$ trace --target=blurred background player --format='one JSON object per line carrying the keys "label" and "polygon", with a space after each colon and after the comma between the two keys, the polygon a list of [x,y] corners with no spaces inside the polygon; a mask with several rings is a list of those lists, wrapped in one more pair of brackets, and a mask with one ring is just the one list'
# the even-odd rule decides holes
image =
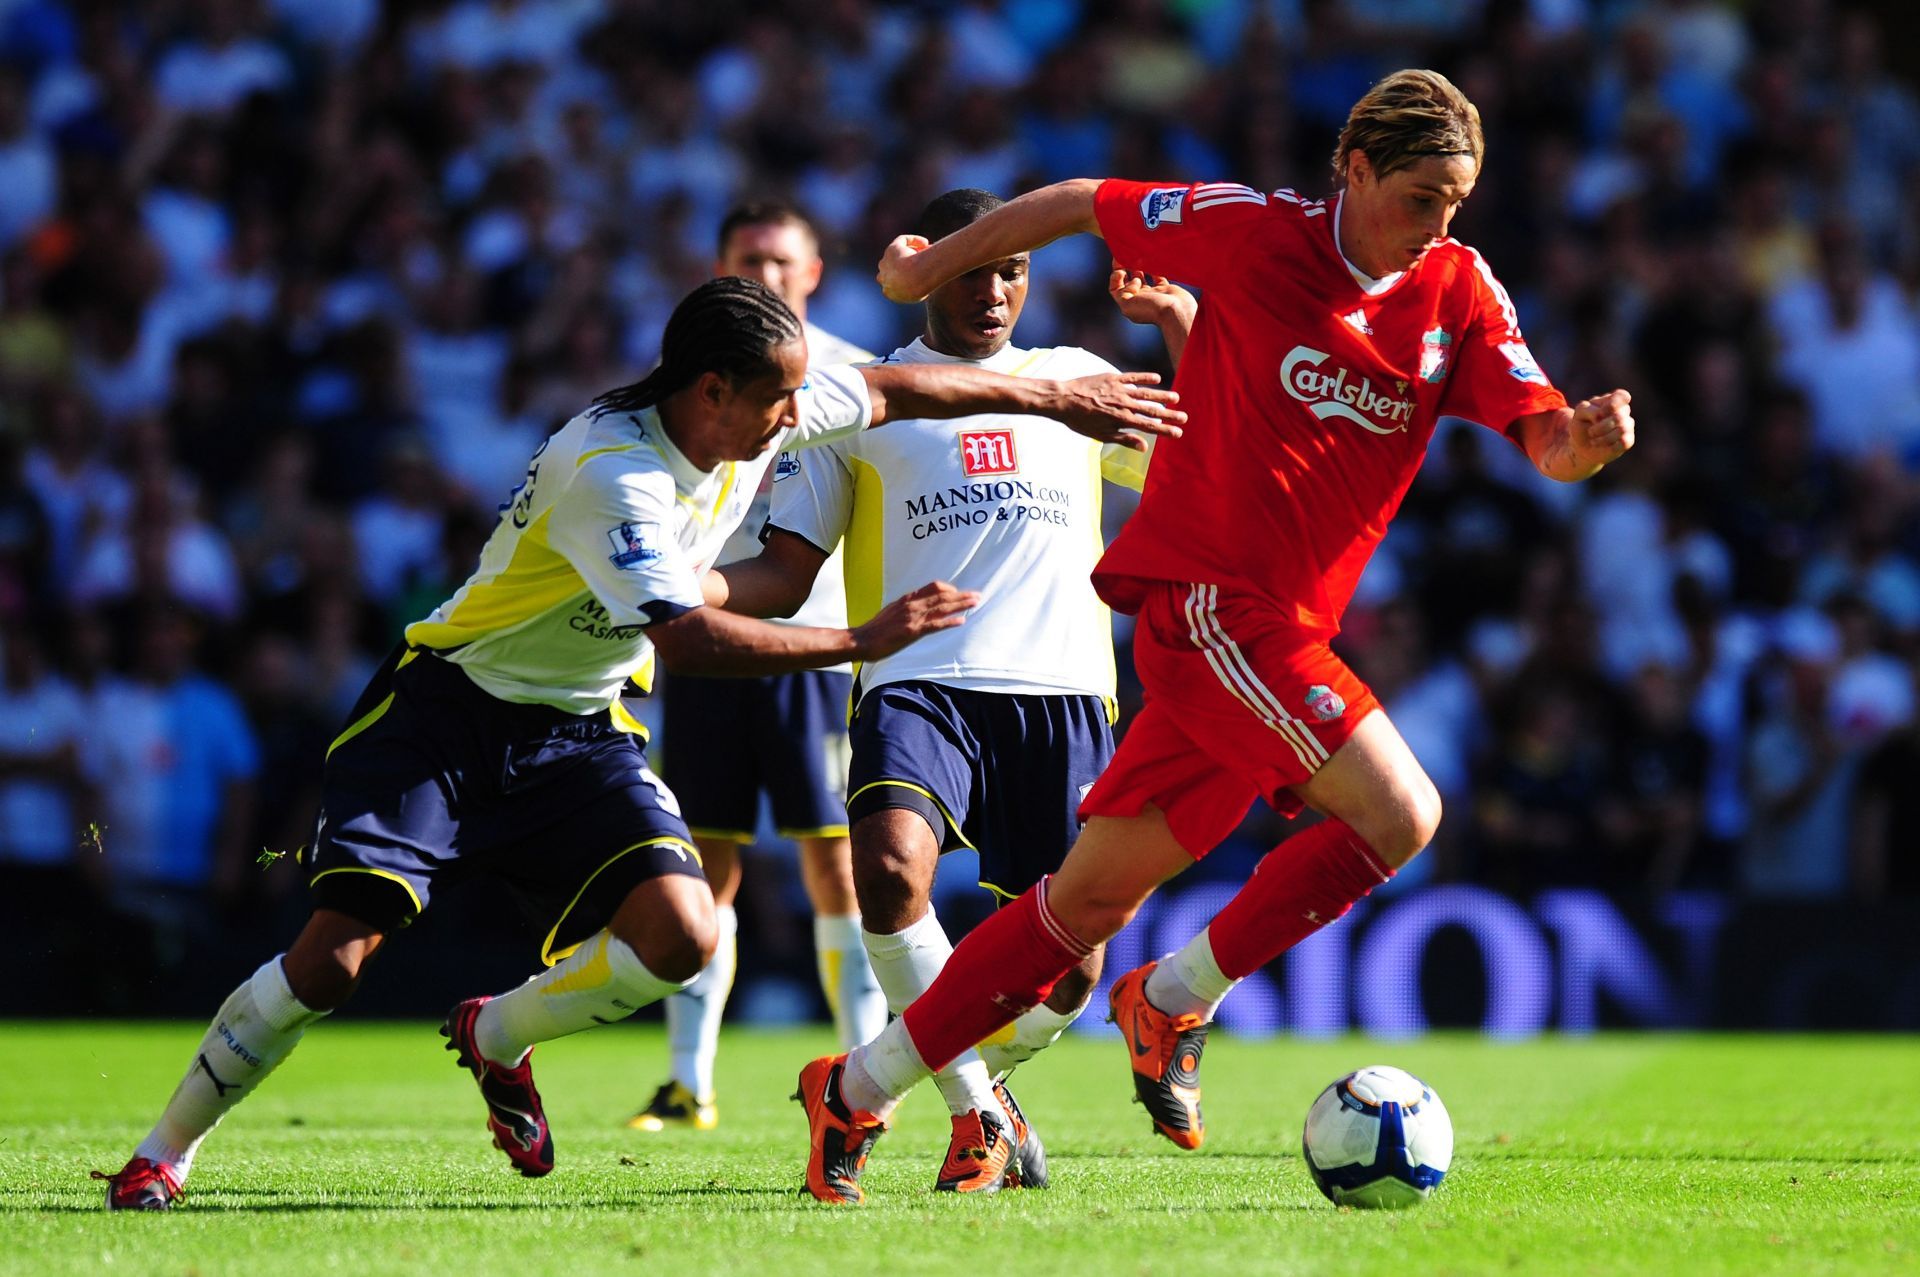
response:
{"label": "blurred background player", "polygon": [[[731,606],[754,613],[788,611],[813,587],[833,548],[843,544],[849,565],[849,614],[865,615],[907,578],[952,580],[985,600],[950,641],[863,666],[858,673],[848,814],[866,947],[892,1010],[901,1011],[932,982],[953,948],[931,904],[939,855],[965,846],[979,852],[981,886],[1009,901],[1058,866],[1078,830],[1077,806],[1110,757],[1116,682],[1109,612],[1088,581],[1102,544],[1101,478],[1139,490],[1146,453],[1061,437],[1033,418],[994,415],[897,425],[885,436],[802,453],[777,467],[766,552],[726,572]],[[943,1191],[973,1192],[1044,1181],[1043,1152],[999,1079],[1056,1040],[1081,1012],[1101,969],[1096,949],[1005,1033],[963,1054],[935,1076],[952,1116],[951,1144],[934,1186]],[[1105,360],[1074,346],[1026,350],[1011,344],[1030,285],[1030,257],[1023,251],[978,267],[936,289],[927,299],[923,335],[886,357],[888,365],[964,365],[1019,375],[1065,377],[1114,371]],[[1114,273],[1115,297],[1131,318],[1160,325],[1176,361],[1195,308],[1191,296],[1165,283],[1156,288]],[[961,188],[935,198],[917,220],[920,235],[938,240],[1003,205],[999,196]]]}
{"label": "blurred background player", "polygon": [[784,442],[804,446],[883,424],[891,416],[998,409],[1042,412],[1111,440],[1123,424],[1158,430],[1156,396],[1108,378],[1066,385],[931,368],[807,369],[804,331],[775,293],[754,281],[720,278],[693,290],[668,320],[658,365],[644,380],[604,393],[536,451],[465,584],[408,630],[327,749],[319,816],[305,857],[314,909],[289,951],[267,961],[225,999],[155,1127],[108,1183],[109,1209],[169,1209],[207,1133],[291,1053],[307,1028],[350,998],[370,957],[428,907],[436,888],[479,876],[502,878],[542,927],[545,970],[506,994],[457,1003],[440,1032],[479,1086],[495,1144],[524,1176],[550,1173],[555,1151],[529,1061],[533,1044],[616,1021],[684,986],[710,961],[717,941],[712,896],[675,799],[645,766],[641,729],[618,700],[629,679],[650,683],[656,653],[668,667],[746,676],[884,656],[933,629],[958,624],[974,596],[934,583],[885,608],[858,630],[769,625],[707,607],[701,580]]}
{"label": "blurred background player", "polygon": [[[819,981],[844,1046],[870,1040],[885,1025],[887,1009],[860,942],[860,919],[854,895],[845,807],[847,709],[853,680],[850,665],[749,679],[711,679],[681,674],[663,679],[662,770],[678,796],[714,893],[719,939],[714,959],[688,987],[666,1000],[671,1076],[628,1124],[636,1130],[657,1131],[676,1125],[711,1130],[719,1121],[713,1082],[719,1029],[737,969],[737,899],[742,875],[740,848],[754,840],[764,793],[778,832],[798,845],[802,880],[814,913],[814,941]],[[812,365],[863,363],[872,355],[806,322],[807,301],[820,284],[823,266],[814,228],[796,208],[776,201],[738,205],[721,221],[714,274],[756,279],[778,293],[804,325]],[[845,592],[837,549],[804,604],[784,624],[843,628],[846,622]],[[720,565],[754,556],[766,521],[770,470],[747,513],[720,553]]]}
{"label": "blurred background player", "polygon": [[1629,395],[1619,390],[1570,407],[1533,359],[1508,296],[1478,252],[1446,236],[1479,175],[1485,147],[1477,108],[1438,72],[1408,69],[1379,80],[1351,109],[1333,159],[1343,190],[1325,201],[1238,185],[1069,180],[1025,195],[938,244],[908,235],[890,245],[879,275],[887,295],[910,301],[979,266],[1077,232],[1100,233],[1118,259],[1198,285],[1204,298],[1178,377],[1196,429],[1158,455],[1140,508],[1093,574],[1101,598],[1138,618],[1133,654],[1148,699],[1113,761],[1080,808],[1089,823],[1060,869],[971,934],[930,989],[868,1047],[808,1065],[800,1080],[813,1132],[808,1187],[824,1201],[859,1201],[858,1173],[891,1108],[915,1083],[1041,1001],[1123,925],[1159,885],[1214,849],[1259,798],[1288,816],[1310,805],[1326,818],[1269,852],[1246,885],[1184,949],[1116,980],[1110,1002],[1129,1045],[1136,1090],[1160,1134],[1189,1149],[1203,1140],[1198,1070],[1208,1022],[1232,985],[1342,914],[1429,843],[1440,818],[1439,794],[1368,688],[1329,647],[1361,573],[1413,479],[1441,414],[1477,421],[1508,437],[1551,480],[1585,480],[1633,445]]}

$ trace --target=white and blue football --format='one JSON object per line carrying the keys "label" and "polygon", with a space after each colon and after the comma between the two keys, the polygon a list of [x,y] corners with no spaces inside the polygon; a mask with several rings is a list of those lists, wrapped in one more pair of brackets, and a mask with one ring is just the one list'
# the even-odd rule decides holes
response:
{"label": "white and blue football", "polygon": [[1401,1208],[1424,1202],[1443,1179],[1454,1151],[1451,1118],[1436,1092],[1411,1074],[1391,1066],[1368,1066],[1331,1083],[1315,1100],[1306,1118],[1302,1149],[1315,1184],[1335,1204],[1366,1208]]}

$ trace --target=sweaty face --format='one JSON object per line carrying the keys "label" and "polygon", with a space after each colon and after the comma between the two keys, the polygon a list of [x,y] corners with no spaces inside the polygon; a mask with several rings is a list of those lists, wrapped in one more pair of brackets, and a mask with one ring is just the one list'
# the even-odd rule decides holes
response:
{"label": "sweaty face", "polygon": [[984,359],[1008,345],[1029,289],[1029,255],[1022,254],[972,270],[937,289],[926,299],[928,345],[942,353],[972,359]]}
{"label": "sweaty face", "polygon": [[1478,169],[1470,155],[1428,156],[1383,177],[1375,172],[1363,151],[1349,157],[1348,182],[1341,224],[1344,251],[1358,268],[1377,277],[1408,269],[1447,234],[1455,213],[1474,187]]}
{"label": "sweaty face", "polygon": [[822,262],[812,236],[803,228],[790,222],[740,226],[731,233],[715,266],[715,275],[753,279],[770,287],[797,313],[804,313],[806,299],[817,289],[822,273]]}
{"label": "sweaty face", "polygon": [[745,461],[764,455],[778,440],[782,432],[794,426],[797,416],[797,394],[806,378],[807,348],[804,340],[796,340],[775,348],[771,353],[772,371],[732,385],[722,384],[717,391],[717,422],[713,438],[718,460]]}

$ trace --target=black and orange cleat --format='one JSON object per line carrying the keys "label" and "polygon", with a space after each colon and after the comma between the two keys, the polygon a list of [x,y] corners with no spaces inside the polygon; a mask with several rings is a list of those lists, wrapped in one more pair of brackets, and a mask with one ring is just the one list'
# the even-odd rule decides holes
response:
{"label": "black and orange cleat", "polygon": [[1184,1150],[1198,1149],[1204,1140],[1199,1067],[1210,1024],[1192,1013],[1173,1017],[1151,1005],[1145,995],[1145,984],[1158,963],[1151,962],[1117,979],[1110,992],[1110,1021],[1118,1024],[1129,1048],[1137,1101],[1148,1110],[1156,1131]]}
{"label": "black and orange cleat", "polygon": [[111,1175],[97,1170],[90,1172],[91,1178],[107,1181],[106,1206],[108,1210],[168,1210],[182,1195],[181,1182],[168,1167],[147,1158],[135,1156],[120,1171]]}
{"label": "black and orange cleat", "polygon": [[488,1060],[480,1052],[474,1040],[474,1023],[487,998],[468,999],[456,1005],[439,1031],[448,1041],[445,1049],[455,1052],[458,1063],[473,1074],[488,1111],[487,1125],[496,1147],[503,1151],[514,1168],[527,1178],[547,1175],[554,1167],[554,1148],[543,1107],[531,1073],[531,1052],[515,1067],[506,1067]]}
{"label": "black and orange cleat", "polygon": [[806,1175],[806,1188],[815,1199],[832,1204],[862,1204],[866,1197],[858,1182],[874,1142],[887,1130],[886,1124],[872,1113],[851,1109],[840,1096],[840,1084],[847,1057],[843,1054],[813,1060],[800,1071],[798,1087],[792,1098],[802,1103],[810,1129],[810,1147]]}
{"label": "black and orange cleat", "polygon": [[1017,1159],[1017,1144],[1003,1117],[997,1112],[973,1110],[953,1118],[949,1149],[935,1183],[935,1191],[963,1193],[992,1193],[1009,1186]]}
{"label": "black and orange cleat", "polygon": [[1042,1141],[1027,1119],[1011,1092],[1003,1082],[995,1082],[994,1091],[1013,1124],[1015,1155],[1008,1171],[1005,1187],[1041,1189],[1047,1187],[1048,1177],[1046,1152]]}

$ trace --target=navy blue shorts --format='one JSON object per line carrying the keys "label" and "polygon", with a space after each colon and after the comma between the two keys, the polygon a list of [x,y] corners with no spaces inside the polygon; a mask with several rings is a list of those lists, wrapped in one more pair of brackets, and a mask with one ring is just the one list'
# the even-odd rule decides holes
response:
{"label": "navy blue shorts", "polygon": [[702,875],[698,856],[672,797],[645,766],[643,737],[617,725],[609,712],[583,716],[544,706],[505,702],[481,690],[458,667],[429,653],[401,648],[381,666],[326,756],[319,823],[305,860],[316,907],[337,909],[385,932],[403,926],[428,907],[433,889],[480,872],[506,881],[545,934],[541,959],[554,961],[605,926],[634,885],[668,874]]}
{"label": "navy blue shorts", "polygon": [[863,695],[851,724],[852,758],[848,812],[851,821],[890,807],[917,811],[928,819],[944,852],[970,846],[979,853],[981,886],[1010,899],[1058,868],[1079,832],[1079,803],[1114,754],[1106,701],[1091,695],[1042,695],[963,690],[928,682],[886,684]]}
{"label": "navy blue shorts", "polygon": [[668,674],[663,678],[662,770],[670,781],[690,829],[698,836],[752,842],[757,824],[761,793],[767,794],[777,830],[789,838],[846,836],[847,712],[853,677],[841,672],[807,671],[761,678],[708,678]]}

